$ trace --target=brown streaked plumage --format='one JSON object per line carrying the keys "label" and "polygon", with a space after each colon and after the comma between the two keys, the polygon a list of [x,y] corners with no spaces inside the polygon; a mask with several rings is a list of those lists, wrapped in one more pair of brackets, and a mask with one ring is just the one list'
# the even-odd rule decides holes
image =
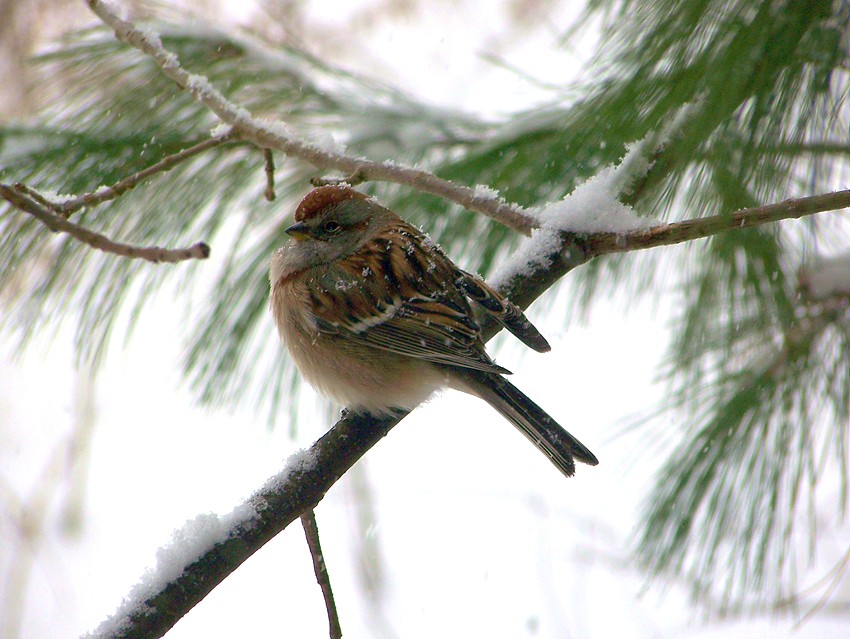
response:
{"label": "brown streaked plumage", "polygon": [[574,458],[589,464],[598,463],[594,455],[502,376],[510,373],[487,355],[471,302],[490,315],[531,348],[543,353],[551,347],[519,309],[478,278],[458,268],[427,236],[367,196],[343,185],[316,188],[303,199],[295,213],[296,223],[286,230],[294,239],[273,254],[270,270],[272,310],[282,339],[307,380],[325,394],[351,407],[381,413],[396,408],[413,408],[441,387],[452,387],[482,397],[523,432],[566,475],[574,474]]}

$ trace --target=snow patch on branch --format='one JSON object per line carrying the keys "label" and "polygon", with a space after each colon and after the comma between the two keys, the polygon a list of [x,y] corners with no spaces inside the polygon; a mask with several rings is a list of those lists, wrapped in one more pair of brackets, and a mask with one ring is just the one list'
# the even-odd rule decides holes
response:
{"label": "snow patch on branch", "polygon": [[108,618],[92,633],[87,637],[94,639],[116,636],[131,624],[131,617],[154,612],[146,602],[152,597],[162,592],[165,587],[179,577],[186,567],[198,560],[205,552],[227,538],[231,530],[230,526],[238,510],[240,518],[247,522],[256,517],[256,510],[244,503],[229,515],[224,517],[211,513],[201,514],[188,521],[180,528],[173,531],[170,542],[156,551],[156,566],[146,570],[140,581],[134,586],[123,600],[114,614]]}
{"label": "snow patch on branch", "polygon": [[657,220],[637,216],[632,208],[621,203],[618,197],[623,191],[625,186],[631,183],[624,168],[631,169],[634,163],[626,165],[625,159],[620,165],[603,169],[595,176],[578,186],[561,201],[546,204],[536,210],[536,214],[542,223],[542,227],[561,232],[589,234],[594,233],[622,233],[643,229],[659,224]]}
{"label": "snow patch on branch", "polygon": [[198,515],[173,532],[170,541],[156,552],[156,565],[146,571],[140,580],[123,600],[114,614],[102,622],[96,630],[86,637],[96,639],[116,636],[131,624],[131,617],[154,612],[146,602],[151,598],[162,593],[166,587],[180,577],[186,568],[200,559],[216,546],[242,531],[251,529],[256,523],[261,512],[270,506],[261,495],[286,483],[293,472],[301,472],[316,462],[312,450],[306,449],[295,452],[288,458],[283,469],[268,480],[258,492],[226,515],[207,513]]}
{"label": "snow patch on branch", "polygon": [[652,166],[649,156],[662,142],[654,132],[642,140],[627,146],[627,152],[619,164],[606,167],[594,176],[581,184],[560,201],[552,202],[528,210],[529,214],[539,221],[540,227],[532,231],[531,237],[522,244],[516,253],[491,276],[490,284],[498,288],[506,286],[514,277],[528,274],[539,268],[548,268],[561,249],[563,234],[627,233],[641,230],[661,224],[657,219],[637,216],[632,208],[619,201],[623,194],[628,192],[635,180],[645,174]]}
{"label": "snow patch on branch", "polygon": [[[97,4],[101,5],[118,19],[126,21],[130,19],[128,10],[123,5],[112,0],[99,0]],[[94,3],[90,2],[88,3],[91,5]]]}

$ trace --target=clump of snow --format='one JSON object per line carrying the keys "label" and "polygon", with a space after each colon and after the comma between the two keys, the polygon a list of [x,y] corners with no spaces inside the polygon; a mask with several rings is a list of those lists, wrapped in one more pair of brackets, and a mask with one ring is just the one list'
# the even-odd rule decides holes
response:
{"label": "clump of snow", "polygon": [[135,25],[136,31],[146,39],[151,46],[157,49],[165,51],[164,46],[159,34],[143,26]]}
{"label": "clump of snow", "polygon": [[280,478],[284,474],[288,475],[295,471],[302,471],[315,464],[316,461],[314,452],[310,448],[299,450],[290,455],[287,459],[284,467],[280,473],[275,477]]}
{"label": "clump of snow", "polygon": [[150,573],[153,578],[152,584],[157,589],[180,576],[185,568],[193,563],[216,544],[223,541],[227,538],[229,530],[222,518],[213,513],[205,513],[187,521],[182,527],[174,531],[170,543],[158,550],[156,556],[156,568]]}
{"label": "clump of snow", "polygon": [[[533,210],[541,221],[543,228],[575,233],[595,233],[606,232],[621,233],[648,228],[660,224],[657,220],[637,216],[632,208],[621,203],[617,197],[631,180],[624,179],[624,168],[631,170],[640,166],[638,162],[632,162],[627,166],[625,157],[623,162],[614,168],[610,166],[603,169],[595,176],[581,184],[561,201],[552,202]],[[649,167],[644,163],[643,170]]]}
{"label": "clump of snow", "polygon": [[185,87],[197,98],[208,106],[225,120],[229,119],[220,112],[225,111],[234,120],[231,124],[237,126],[245,124],[251,124],[255,122],[248,110],[230,103],[210,82],[207,77],[199,74],[186,73]]}
{"label": "clump of snow", "polygon": [[815,260],[801,268],[798,275],[798,286],[810,300],[822,300],[833,297],[850,295],[850,253],[829,258],[822,258]]}
{"label": "clump of snow", "polygon": [[230,125],[225,123],[221,123],[213,127],[210,131],[210,136],[213,138],[223,137],[231,133],[234,128]]}
{"label": "clump of snow", "polygon": [[162,68],[166,70],[172,69],[176,69],[180,67],[179,58],[173,53],[164,49],[163,48],[162,57]]}
{"label": "clump of snow", "polygon": [[[288,457],[283,468],[277,473],[266,481],[264,485],[255,493],[259,495],[269,492],[274,492],[281,486],[287,483],[292,472],[301,472],[316,463],[315,456],[311,449],[302,449],[295,452]],[[254,498],[256,501],[256,494]]]}
{"label": "clump of snow", "polygon": [[78,196],[73,194],[66,194],[44,189],[40,189],[36,192],[47,201],[56,204],[62,204],[77,199]]}
{"label": "clump of snow", "polygon": [[282,139],[289,139],[293,137],[292,131],[284,122],[280,121],[263,120],[261,123],[262,126],[274,135]]}
{"label": "clump of snow", "polygon": [[487,185],[481,184],[476,184],[473,188],[474,197],[477,198],[498,200],[503,201],[497,190]]}
{"label": "clump of snow", "polygon": [[551,256],[559,250],[562,240],[557,229],[545,227],[533,229],[530,238],[521,244],[519,248],[509,260],[499,266],[489,279],[489,284],[497,289],[503,289],[513,278],[538,268],[548,268],[551,264]]}
{"label": "clump of snow", "polygon": [[662,223],[655,219],[637,216],[631,207],[624,205],[619,199],[623,193],[627,192],[634,180],[645,173],[651,166],[648,156],[658,145],[658,136],[652,134],[640,142],[627,146],[627,152],[618,165],[606,167],[594,176],[578,186],[562,200],[527,210],[529,214],[540,222],[540,227],[532,231],[531,237],[522,244],[517,252],[491,276],[490,283],[498,288],[507,284],[515,277],[539,268],[547,268],[561,247],[563,233],[591,234],[596,233],[627,233],[652,227]]}
{"label": "clump of snow", "polygon": [[130,16],[126,8],[122,5],[111,0],[98,0],[98,4],[104,9],[119,19],[125,21],[129,20]]}
{"label": "clump of snow", "polygon": [[[182,574],[185,568],[195,562],[213,546],[227,539],[234,522],[233,514],[224,517],[211,513],[205,513],[195,517],[173,532],[170,542],[156,552],[156,566],[147,570],[141,579],[124,599],[114,614],[103,622],[89,637],[94,638],[112,636],[127,624],[130,615],[146,611],[145,601],[156,594]],[[248,523],[256,516],[256,510],[243,506],[238,507],[238,516]]]}
{"label": "clump of snow", "polygon": [[217,93],[217,90],[213,87],[206,76],[198,74],[187,74],[186,86],[192,93],[202,97],[206,97]]}
{"label": "clump of snow", "polygon": [[[308,143],[319,150],[328,154],[337,154],[341,155],[346,153],[347,149],[346,145],[331,132],[317,130],[312,132],[307,140]],[[276,121],[275,125],[281,125],[286,126],[282,123]],[[290,130],[289,137],[294,136]]]}

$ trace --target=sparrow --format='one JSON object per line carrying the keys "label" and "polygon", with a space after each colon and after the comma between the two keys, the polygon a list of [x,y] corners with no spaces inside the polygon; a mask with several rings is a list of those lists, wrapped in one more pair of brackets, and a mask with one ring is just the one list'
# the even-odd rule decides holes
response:
{"label": "sparrow", "polygon": [[511,372],[494,362],[485,349],[476,312],[485,312],[532,349],[542,353],[550,350],[549,344],[518,307],[474,275],[462,270],[425,234],[370,197],[346,185],[319,186],[304,197],[295,211],[295,223],[284,230],[292,239],[273,253],[270,262],[270,306],[280,337],[303,376],[316,390],[352,409],[380,415],[399,409],[412,410],[438,390],[447,387],[479,396],[515,426],[567,476],[575,474],[575,460],[594,466],[599,461],[588,449],[504,377]]}

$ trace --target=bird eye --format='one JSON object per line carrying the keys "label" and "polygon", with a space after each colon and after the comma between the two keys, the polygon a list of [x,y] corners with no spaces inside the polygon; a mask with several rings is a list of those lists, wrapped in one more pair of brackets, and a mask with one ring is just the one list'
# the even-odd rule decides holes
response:
{"label": "bird eye", "polygon": [[333,220],[327,220],[322,226],[323,230],[328,233],[335,233],[341,229],[341,225],[337,221]]}

